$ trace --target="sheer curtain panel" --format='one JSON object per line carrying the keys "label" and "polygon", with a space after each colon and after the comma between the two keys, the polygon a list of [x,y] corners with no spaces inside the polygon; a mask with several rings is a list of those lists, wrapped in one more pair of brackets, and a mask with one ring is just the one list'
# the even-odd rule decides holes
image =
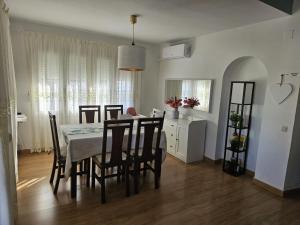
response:
{"label": "sheer curtain panel", "polygon": [[3,0],[0,0],[0,191],[0,224],[10,225],[14,223],[14,216],[16,212],[16,187],[17,157],[17,146],[16,119],[16,98],[15,100],[16,93],[14,69],[12,50],[9,26],[8,10]]}
{"label": "sheer curtain panel", "polygon": [[97,104],[101,105],[110,104],[122,104],[126,107],[133,106],[138,106],[139,78],[138,74],[126,73],[117,71],[117,46],[101,42],[91,41],[45,33],[31,32],[23,32],[22,35],[25,41],[26,53],[31,81],[31,118],[35,118],[32,123],[33,141],[32,151],[38,152],[43,151],[49,151],[52,145],[48,117],[48,111],[51,111],[57,115],[57,119],[59,123],[78,123],[78,106],[88,104]]}

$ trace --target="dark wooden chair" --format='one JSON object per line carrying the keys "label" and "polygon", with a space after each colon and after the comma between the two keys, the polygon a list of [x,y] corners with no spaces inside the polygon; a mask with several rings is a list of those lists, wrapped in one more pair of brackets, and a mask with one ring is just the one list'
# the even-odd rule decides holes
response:
{"label": "dark wooden chair", "polygon": [[[97,122],[100,123],[101,121],[101,106],[99,105],[83,105],[79,106],[79,122],[80,124],[83,123],[83,114],[85,114],[85,119],[86,123],[94,123],[95,121],[95,115],[97,112]],[[85,170],[90,170],[90,168],[88,166],[90,165],[90,161],[89,163],[84,163],[91,160],[89,159],[85,159],[87,160],[81,161],[80,166],[80,171],[82,172]]]}
{"label": "dark wooden chair", "polygon": [[[60,148],[59,140],[58,135],[56,121],[56,116],[49,112],[49,117],[51,130],[53,145],[54,156],[51,174],[49,183],[50,181],[51,185],[53,182],[56,170],[57,170],[57,177],[55,182],[54,191],[53,189],[54,194],[57,194],[58,186],[59,188],[59,183],[61,178],[64,178],[65,167],[66,159],[66,148]],[[81,171],[76,173],[79,175],[86,174],[87,176],[87,181],[86,183],[88,187],[89,185],[90,175],[90,171]],[[88,160],[86,163],[89,164]]]}
{"label": "dark wooden chair", "polygon": [[[143,171],[145,176],[147,170],[151,170],[154,174],[155,178],[155,189],[159,188],[160,184],[161,165],[162,159],[162,149],[160,148],[160,144],[161,134],[163,123],[164,117],[157,117],[155,118],[142,118],[138,120],[137,132],[135,149],[131,154],[134,159],[134,171],[133,173],[134,177],[134,181],[135,193],[139,193],[139,180],[140,172]],[[142,129],[144,134],[143,142],[143,146],[140,146],[140,141]],[[154,168],[152,163],[154,160]],[[143,164],[143,168],[141,168],[141,164]],[[155,146],[152,145],[155,144]]]}
{"label": "dark wooden chair", "polygon": [[152,113],[153,117],[153,118],[162,117],[163,118],[163,122],[164,124],[164,120],[166,112],[167,111],[156,110],[158,109],[153,109],[153,115]]}
{"label": "dark wooden chair", "polygon": [[122,116],[123,114],[123,105],[105,105],[104,108],[104,114],[105,120],[108,120],[108,114],[110,115],[110,119],[118,119],[119,112]]}
{"label": "dark wooden chair", "polygon": [[94,123],[95,121],[95,115],[97,112],[97,122],[100,123],[101,121],[101,106],[99,105],[82,105],[80,106],[79,107],[79,123],[82,123],[83,121],[83,113],[85,113],[86,123]]}
{"label": "dark wooden chair", "polygon": [[[120,182],[121,175],[125,175],[126,191],[126,195],[129,196],[130,195],[129,184],[129,167],[131,163],[130,160],[130,154],[132,137],[133,123],[134,122],[131,118],[130,120],[105,120],[104,123],[103,137],[102,150],[102,154],[92,158],[92,187],[95,188],[95,179],[101,184],[101,199],[102,203],[106,203],[105,186],[105,179],[117,176],[117,181]],[[108,132],[112,133],[111,134],[111,148],[109,152],[107,146],[108,136]],[[117,174],[112,170],[111,174],[106,174],[108,168],[114,168],[117,167]],[[96,166],[100,168],[101,176],[98,176],[96,172]],[[126,132],[126,139],[125,136],[125,130]]]}

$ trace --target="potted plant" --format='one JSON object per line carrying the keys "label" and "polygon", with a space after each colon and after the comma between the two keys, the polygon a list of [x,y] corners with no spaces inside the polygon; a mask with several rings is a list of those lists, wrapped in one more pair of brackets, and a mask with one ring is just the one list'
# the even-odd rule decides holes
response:
{"label": "potted plant", "polygon": [[232,111],[229,119],[230,119],[231,122],[233,127],[236,128],[239,126],[237,125],[241,125],[241,119],[242,119],[240,115],[233,111]]}
{"label": "potted plant", "polygon": [[185,97],[184,101],[182,102],[184,102],[184,106],[182,107],[189,108],[193,109],[195,106],[199,106],[200,104],[199,99],[195,97],[191,97],[189,98]]}
{"label": "potted plant", "polygon": [[181,105],[182,107],[182,99],[178,98],[175,96],[174,98],[172,97],[168,99],[167,99],[165,103],[174,109],[173,114],[173,119],[178,119],[179,117],[179,113],[178,109]]}
{"label": "potted plant", "polygon": [[239,136],[235,134],[234,133],[230,139],[231,148],[234,150],[239,149],[240,145],[240,143]]}
{"label": "potted plant", "polygon": [[183,99],[183,103],[182,114],[183,118],[188,118],[192,113],[192,109],[196,106],[200,105],[200,104],[199,100],[195,97],[189,97],[191,98],[185,97],[184,101]]}

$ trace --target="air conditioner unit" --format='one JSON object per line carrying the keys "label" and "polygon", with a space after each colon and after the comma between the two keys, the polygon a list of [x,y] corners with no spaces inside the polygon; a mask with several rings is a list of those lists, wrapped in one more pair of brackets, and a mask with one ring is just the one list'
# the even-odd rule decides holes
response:
{"label": "air conditioner unit", "polygon": [[161,55],[161,59],[168,59],[185,58],[190,57],[191,53],[191,49],[189,45],[187,44],[179,44],[177,45],[176,45],[165,47],[162,50]]}

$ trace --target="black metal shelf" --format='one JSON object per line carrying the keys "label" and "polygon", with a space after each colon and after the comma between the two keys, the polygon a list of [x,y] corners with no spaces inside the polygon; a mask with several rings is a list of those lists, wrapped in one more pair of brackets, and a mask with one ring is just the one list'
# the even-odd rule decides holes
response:
{"label": "black metal shelf", "polygon": [[248,104],[244,103],[246,104],[238,103],[229,103],[234,105],[238,105],[243,106],[241,105],[246,106],[252,106],[252,104],[250,103]]}
{"label": "black metal shelf", "polygon": [[234,176],[239,176],[244,174],[245,173],[245,169],[236,164],[235,164],[230,161],[225,161],[225,165],[223,169],[223,171]]}
{"label": "black metal shelf", "polygon": [[247,127],[241,127],[229,125],[227,126],[234,129],[242,129],[240,130],[250,129]]}
{"label": "black metal shelf", "polygon": [[226,150],[230,150],[229,151],[241,153],[246,151],[246,149],[242,148],[237,149],[235,148],[230,147],[226,147]]}
{"label": "black metal shelf", "polygon": [[[253,101],[255,84],[254,82],[240,81],[232,81],[231,84],[229,105],[226,130],[224,151],[223,166],[223,171],[232,175],[237,176],[244,174],[246,170],[246,164],[247,160],[249,139],[249,135],[251,124],[251,120]],[[232,98],[233,90],[235,84],[243,84],[241,103],[231,102]],[[239,115],[241,119],[240,121],[242,126],[235,126],[230,123],[230,113],[233,112]],[[234,135],[233,138],[236,138],[238,143],[233,147],[231,145],[230,138],[228,137],[231,132]],[[247,89],[247,93],[251,94],[251,99],[250,103],[245,103],[246,94],[246,89],[252,88],[251,93]],[[228,156],[230,156],[229,159],[231,160],[228,160]],[[240,147],[235,147],[236,146],[242,146]],[[231,155],[227,155],[231,153]]]}

